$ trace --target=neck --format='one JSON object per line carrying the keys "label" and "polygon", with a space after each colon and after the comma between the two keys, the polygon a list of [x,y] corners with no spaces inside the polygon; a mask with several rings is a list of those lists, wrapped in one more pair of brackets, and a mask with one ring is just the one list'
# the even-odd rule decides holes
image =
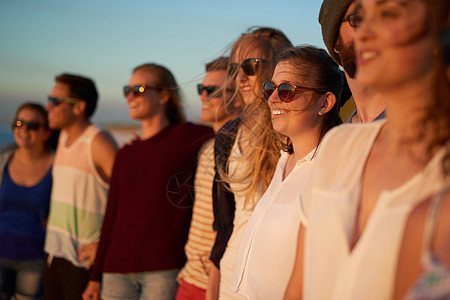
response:
{"label": "neck", "polygon": [[229,121],[237,117],[237,114],[236,114],[228,116],[228,117],[216,122],[213,122],[212,126],[214,133],[217,133],[220,129],[224,125]]}
{"label": "neck", "polygon": [[85,119],[75,122],[62,130],[62,131],[67,133],[68,138],[67,139],[66,146],[70,146],[77,138],[81,136],[86,129],[87,127],[91,125],[90,121],[86,119]]}
{"label": "neck", "polygon": [[14,155],[19,161],[26,162],[32,162],[37,160],[43,156],[50,153],[45,147],[45,145],[41,145],[41,146],[34,147],[32,148],[28,148],[20,147],[15,150]]}
{"label": "neck", "polygon": [[[418,137],[418,126],[422,121],[432,98],[433,84],[433,79],[431,74],[419,82],[413,81],[407,84],[394,86],[383,91],[387,105],[386,112],[388,116],[388,121],[386,125],[386,134],[387,142],[395,149],[403,148],[407,146],[413,151],[420,155],[424,153],[429,141],[435,133],[430,130],[425,132],[423,137]],[[405,143],[405,140],[412,141],[412,143]]]}
{"label": "neck", "polygon": [[381,94],[370,89],[362,86],[358,84],[356,80],[351,78],[345,73],[346,75],[349,86],[352,92],[353,97],[357,110],[357,114],[352,118],[352,123],[365,123],[370,122],[377,118],[385,109],[386,105],[385,104],[384,98]]}
{"label": "neck", "polygon": [[299,161],[312,151],[313,149],[317,147],[319,139],[320,133],[320,127],[318,126],[312,130],[290,138],[292,142],[293,150],[293,157],[295,160],[295,162]]}
{"label": "neck", "polygon": [[141,125],[142,135],[141,139],[144,140],[150,138],[158,133],[163,129],[169,125],[170,123],[168,119],[164,114],[160,115],[157,115],[151,118],[142,120]]}

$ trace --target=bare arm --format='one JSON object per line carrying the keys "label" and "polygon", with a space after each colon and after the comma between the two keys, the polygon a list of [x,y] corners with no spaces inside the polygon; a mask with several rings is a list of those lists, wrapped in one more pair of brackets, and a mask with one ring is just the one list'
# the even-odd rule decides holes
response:
{"label": "bare arm", "polygon": [[109,182],[111,175],[114,162],[118,147],[116,143],[113,138],[108,134],[101,131],[94,139],[92,149],[92,153],[95,166],[100,175],[105,181]]}
{"label": "bare arm", "polygon": [[[112,173],[112,171],[114,162],[117,151],[117,146],[113,138],[107,133],[101,132],[94,137],[92,148],[92,154],[94,163],[97,170],[101,177],[108,183]],[[85,267],[88,271],[94,263],[98,246],[98,241],[82,246],[77,250],[78,256],[78,260],[81,262],[87,262]]]}
{"label": "bare arm", "polygon": [[302,299],[302,295],[303,289],[302,290],[303,280],[303,265],[304,249],[305,229],[303,225],[300,225],[298,237],[296,258],[293,271],[284,296],[284,300],[293,300]]}
{"label": "bare arm", "polygon": [[211,262],[211,267],[209,271],[209,278],[208,285],[206,293],[205,300],[217,300],[218,298],[219,293],[220,277],[220,272],[218,268],[212,263]]}

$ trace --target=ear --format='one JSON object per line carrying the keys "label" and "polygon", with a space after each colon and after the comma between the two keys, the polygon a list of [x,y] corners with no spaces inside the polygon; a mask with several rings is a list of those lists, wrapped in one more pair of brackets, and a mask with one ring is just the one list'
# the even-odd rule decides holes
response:
{"label": "ear", "polygon": [[164,105],[169,102],[170,97],[169,93],[165,90],[163,90],[160,94],[160,96],[158,100],[158,102],[160,105]]}
{"label": "ear", "polygon": [[320,115],[324,115],[330,111],[336,103],[337,100],[335,95],[333,93],[329,92],[326,93],[326,94],[322,96],[322,104],[318,113]]}
{"label": "ear", "polygon": [[86,101],[82,100],[76,102],[73,107],[73,113],[78,116],[81,115],[85,115],[87,107]]}
{"label": "ear", "polygon": [[337,45],[333,48],[333,49],[335,53],[340,54],[340,51]]}

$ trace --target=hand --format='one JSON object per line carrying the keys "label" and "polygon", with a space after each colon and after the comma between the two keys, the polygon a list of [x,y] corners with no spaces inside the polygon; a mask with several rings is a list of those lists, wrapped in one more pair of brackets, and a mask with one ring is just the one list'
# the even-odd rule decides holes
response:
{"label": "hand", "polygon": [[131,146],[135,141],[139,141],[141,138],[139,134],[135,132],[132,132],[132,138],[121,146],[121,148],[125,147],[126,146]]}
{"label": "hand", "polygon": [[94,242],[83,246],[77,249],[78,257],[78,261],[81,262],[85,262],[87,263],[85,267],[86,270],[89,270],[94,263],[98,246],[98,242]]}
{"label": "hand", "polygon": [[218,300],[220,281],[220,272],[218,268],[212,263],[210,265],[208,286],[205,297],[206,300]]}
{"label": "hand", "polygon": [[93,281],[89,281],[88,285],[87,286],[82,295],[82,299],[85,300],[99,300],[100,298],[100,282]]}
{"label": "hand", "polygon": [[198,256],[203,268],[203,270],[209,277],[210,269],[211,271],[211,266],[213,263],[208,259],[204,260],[200,253]]}

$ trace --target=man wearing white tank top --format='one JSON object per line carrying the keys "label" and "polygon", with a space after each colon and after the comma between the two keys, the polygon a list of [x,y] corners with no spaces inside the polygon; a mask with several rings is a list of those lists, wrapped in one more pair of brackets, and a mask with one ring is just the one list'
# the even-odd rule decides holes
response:
{"label": "man wearing white tank top", "polygon": [[62,74],[55,78],[56,83],[49,95],[47,108],[50,128],[61,130],[53,168],[53,183],[45,249],[47,259],[44,276],[44,299],[79,299],[89,279],[89,270],[93,264],[95,257],[106,205],[110,178],[117,148],[115,141],[105,130],[91,123],[90,119],[94,112],[97,104],[98,94],[94,83],[91,79],[71,74]]}

